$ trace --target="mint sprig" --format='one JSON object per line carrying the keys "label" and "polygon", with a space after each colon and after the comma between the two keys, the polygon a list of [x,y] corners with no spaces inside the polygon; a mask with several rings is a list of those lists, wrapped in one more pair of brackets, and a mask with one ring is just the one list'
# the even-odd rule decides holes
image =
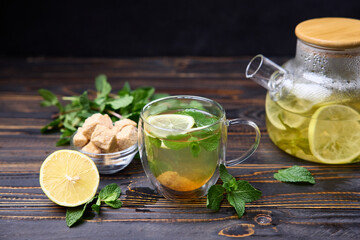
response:
{"label": "mint sprig", "polygon": [[98,196],[97,197],[97,202],[90,207],[99,214],[100,212],[100,207],[102,202],[112,207],[113,208],[119,208],[122,206],[122,202],[119,200],[118,199],[121,194],[121,190],[119,186],[117,184],[113,183],[106,186],[100,191]]}
{"label": "mint sprig", "polygon": [[82,220],[84,215],[85,214],[89,204],[90,204],[97,199],[96,203],[91,206],[92,210],[93,210],[99,214],[100,212],[100,207],[102,202],[113,208],[119,208],[122,206],[122,202],[118,198],[120,197],[121,193],[121,189],[117,184],[113,183],[106,186],[102,189],[100,190],[99,194],[95,196],[89,201],[83,205],[77,206],[78,207],[67,208],[66,215],[66,222],[68,227],[71,227]]}
{"label": "mint sprig", "polygon": [[291,167],[290,168],[278,170],[278,172],[274,174],[274,178],[278,180],[283,182],[298,183],[306,183],[315,184],[315,180],[310,171],[305,168],[300,166],[295,165]]}
{"label": "mint sprig", "polygon": [[227,170],[225,166],[221,164],[219,169],[220,175],[221,180],[223,181],[223,185],[213,185],[209,190],[207,196],[207,208],[215,210],[219,210],[221,204],[226,194],[226,199],[228,200],[229,204],[233,206],[235,209],[239,218],[244,215],[245,209],[245,203],[248,203],[257,200],[261,197],[261,191],[254,188],[251,184],[244,180],[236,180]]}
{"label": "mint sprig", "polygon": [[54,120],[44,126],[41,130],[42,133],[55,132],[61,132],[60,138],[55,145],[59,146],[69,144],[71,137],[78,127],[82,126],[86,118],[95,113],[109,114],[114,120],[128,118],[137,122],[139,118],[141,110],[148,102],[168,95],[169,94],[155,94],[155,89],[152,87],[142,87],[132,90],[129,83],[126,81],[123,87],[116,95],[111,93],[112,89],[111,85],[108,83],[106,75],[103,74],[96,77],[95,82],[96,91],[91,89],[84,91],[80,96],[64,96],[61,100],[70,102],[64,106],[55,94],[46,89],[39,89],[38,93],[42,96],[43,100],[40,105],[44,107],[56,106],[58,109],[58,113],[53,116]]}

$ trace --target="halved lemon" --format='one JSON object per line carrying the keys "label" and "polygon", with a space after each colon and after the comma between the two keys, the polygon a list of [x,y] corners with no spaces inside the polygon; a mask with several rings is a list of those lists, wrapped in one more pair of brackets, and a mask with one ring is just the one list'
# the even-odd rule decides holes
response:
{"label": "halved lemon", "polygon": [[266,102],[265,106],[266,110],[266,114],[270,122],[277,128],[281,130],[286,130],[286,128],[282,122],[280,121],[280,117],[284,123],[290,127],[295,128],[300,127],[298,126],[302,125],[305,120],[305,118],[298,115],[297,114],[286,111],[283,109],[272,100],[269,94],[267,94],[266,98]]}
{"label": "halved lemon", "polygon": [[48,156],[42,164],[40,171],[40,186],[49,199],[55,203],[62,206],[73,207],[81,205],[89,201],[96,193],[99,183],[99,179],[100,179],[98,170],[94,162],[87,156],[79,152],[71,150],[58,150]]}
{"label": "halved lemon", "polygon": [[160,115],[154,115],[147,118],[147,122],[153,126],[146,126],[148,132],[153,135],[159,137],[166,137],[170,135],[174,135],[183,134],[185,133],[192,128],[195,122],[193,117],[185,115],[177,114],[162,114]]}
{"label": "halved lemon", "polygon": [[331,164],[342,164],[349,163],[355,160],[360,154],[360,114],[350,107],[342,105],[330,105],[321,107],[314,113],[310,122],[308,132],[310,149],[313,155],[319,160],[324,163]]}

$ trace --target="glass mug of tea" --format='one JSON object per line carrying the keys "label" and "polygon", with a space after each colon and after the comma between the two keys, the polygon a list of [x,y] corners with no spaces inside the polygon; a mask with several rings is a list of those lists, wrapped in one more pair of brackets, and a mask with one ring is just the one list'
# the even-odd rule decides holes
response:
{"label": "glass mug of tea", "polygon": [[[221,105],[214,101],[206,98],[194,96],[181,95],[167,97],[156,100],[149,103],[143,108],[141,112],[138,126],[139,130],[139,139],[138,143],[140,156],[144,170],[148,178],[158,191],[165,197],[170,200],[181,201],[189,200],[202,197],[207,194],[208,189],[218,180],[219,175],[218,169],[221,163],[229,166],[237,164],[245,160],[251,156],[258,147],[260,139],[260,133],[259,129],[255,123],[251,121],[238,119],[227,120],[225,116],[225,112]],[[227,137],[227,128],[234,125],[247,125],[252,127],[256,132],[255,140],[251,147],[241,156],[235,159],[225,161]]]}

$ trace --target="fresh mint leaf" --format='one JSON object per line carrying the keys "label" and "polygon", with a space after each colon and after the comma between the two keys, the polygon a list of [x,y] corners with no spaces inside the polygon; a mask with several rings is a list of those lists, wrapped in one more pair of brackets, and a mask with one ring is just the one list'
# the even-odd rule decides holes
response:
{"label": "fresh mint leaf", "polygon": [[52,106],[56,106],[61,111],[63,111],[63,107],[60,103],[56,95],[50,91],[45,89],[39,89],[38,92],[43,98],[44,99],[41,103],[41,106],[45,107]]}
{"label": "fresh mint leaf", "polygon": [[68,227],[70,227],[74,225],[74,224],[80,220],[84,213],[86,208],[87,204],[71,208],[67,208],[66,215],[66,223]]}
{"label": "fresh mint leaf", "polygon": [[241,219],[241,215],[242,217],[245,211],[245,202],[237,195],[232,192],[228,193],[227,194],[227,199],[230,205],[232,205],[235,209],[237,213],[239,219],[240,217]]}
{"label": "fresh mint leaf", "polygon": [[110,201],[117,200],[119,197],[121,193],[121,188],[115,183],[113,183],[106,186],[102,189],[100,190],[98,198],[102,201]]}
{"label": "fresh mint leaf", "polygon": [[131,92],[131,88],[129,82],[125,82],[123,86],[122,92],[123,91],[126,93],[130,93]]}
{"label": "fresh mint leaf", "polygon": [[133,96],[133,102],[130,107],[131,107],[131,112],[137,111],[141,111],[144,105],[148,103],[155,90],[154,88],[150,87],[143,87],[141,88],[136,89],[132,91],[131,92],[131,96]]}
{"label": "fresh mint leaf", "polygon": [[115,208],[115,209],[120,208],[122,207],[122,203],[121,200],[116,199],[118,200],[109,201],[105,201],[105,204],[109,205],[110,207]]}
{"label": "fresh mint leaf", "polygon": [[66,145],[70,143],[70,139],[68,138],[63,138],[59,139],[56,143],[57,148],[58,146],[62,146]]}
{"label": "fresh mint leaf", "polygon": [[92,209],[99,214],[100,213],[101,201],[101,200],[98,195],[96,196],[97,200],[96,203],[91,206]]}
{"label": "fresh mint leaf", "polygon": [[224,197],[225,191],[225,189],[220,185],[214,185],[210,187],[210,188],[207,195],[207,208],[212,209],[218,211],[220,207],[220,205]]}
{"label": "fresh mint leaf", "polygon": [[50,91],[45,89],[39,89],[38,92],[43,98],[42,106],[54,106],[58,103],[58,99],[57,96]]}
{"label": "fresh mint leaf", "polygon": [[66,119],[64,122],[64,126],[68,129],[75,132],[76,130],[76,129],[73,125],[72,119]]}
{"label": "fresh mint leaf", "polygon": [[244,180],[239,180],[236,182],[237,186],[236,189],[232,191],[233,194],[236,199],[240,199],[245,202],[248,203],[260,199],[261,195],[261,191],[258,190],[254,188],[251,184]]}
{"label": "fresh mint leaf", "polygon": [[224,164],[221,164],[219,168],[220,177],[221,179],[224,183],[229,182],[234,178],[235,179],[231,174],[229,174]]}
{"label": "fresh mint leaf", "polygon": [[66,222],[68,227],[70,227],[74,225],[76,223],[81,220],[84,214],[89,203],[91,203],[94,199],[93,197],[92,199],[83,205],[82,205],[75,207],[71,207],[67,208],[66,213]]}
{"label": "fresh mint leaf", "polygon": [[229,181],[225,181],[222,186],[226,189],[227,192],[231,192],[237,190],[238,186],[237,182],[235,178],[233,178]]}
{"label": "fresh mint leaf", "polygon": [[53,130],[57,130],[61,128],[60,127],[59,124],[60,126],[61,120],[58,118],[54,120],[47,124],[43,127],[41,129],[41,133],[45,133]]}
{"label": "fresh mint leaf", "polygon": [[122,204],[121,201],[122,200],[117,199],[120,197],[121,193],[121,188],[115,183],[113,183],[106,186],[102,189],[101,189],[97,198],[97,202],[91,206],[93,210],[97,212],[99,215],[100,211],[100,207],[102,202],[104,202],[111,207],[118,208],[120,208]]}
{"label": "fresh mint leaf", "polygon": [[285,182],[297,183],[298,182],[304,182],[308,183],[315,184],[315,180],[311,173],[306,168],[299,166],[295,165],[290,168],[284,169],[279,170],[278,173],[274,173],[274,178],[280,181]]}
{"label": "fresh mint leaf", "polygon": [[104,97],[108,96],[108,95],[111,91],[112,90],[111,85],[107,82],[107,78],[106,75],[100,74],[102,75],[97,76],[95,80],[95,86],[97,90],[97,93],[98,97]]}
{"label": "fresh mint leaf", "polygon": [[100,212],[100,204],[99,204],[95,203],[97,204],[92,204],[91,208],[97,213],[99,214]]}
{"label": "fresh mint leaf", "polygon": [[102,112],[104,111],[106,106],[106,102],[107,98],[105,97],[96,97],[98,98],[94,99],[94,103],[99,107],[99,111]]}
{"label": "fresh mint leaf", "polygon": [[108,104],[115,110],[129,106],[133,101],[133,97],[129,95],[125,95],[117,99],[114,99],[106,103]]}
{"label": "fresh mint leaf", "polygon": [[82,108],[86,110],[89,110],[90,108],[90,100],[89,102],[87,91],[85,91],[79,98],[79,102]]}

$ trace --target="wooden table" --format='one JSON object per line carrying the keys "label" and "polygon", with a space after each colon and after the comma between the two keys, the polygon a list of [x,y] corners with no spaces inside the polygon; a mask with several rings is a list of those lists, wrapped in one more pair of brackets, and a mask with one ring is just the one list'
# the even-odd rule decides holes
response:
{"label": "wooden table", "polygon": [[[359,164],[330,166],[303,161],[290,156],[277,149],[269,139],[265,126],[264,100],[266,91],[259,86],[244,77],[244,69],[250,58],[190,58],[80,59],[54,59],[40,58],[18,59],[0,59],[0,239],[225,239],[229,237],[251,237],[257,239],[352,239],[360,237],[360,177]],[[229,118],[253,119],[260,127],[262,134],[260,146],[255,154],[243,164],[228,169],[238,179],[247,180],[264,194],[261,199],[246,205],[246,214],[239,220],[233,208],[225,202],[218,213],[207,209],[205,198],[186,204],[176,204],[158,195],[148,181],[144,173],[139,159],[134,160],[125,170],[112,175],[101,175],[100,189],[113,181],[121,186],[123,193],[121,197],[124,206],[120,209],[102,208],[101,214],[73,228],[67,228],[65,221],[65,208],[53,204],[43,193],[39,185],[39,169],[42,162],[50,153],[61,148],[54,146],[59,134],[40,135],[40,128],[50,121],[55,108],[40,108],[41,97],[37,93],[38,88],[46,88],[61,96],[78,94],[87,89],[94,89],[94,77],[101,73],[106,73],[114,91],[118,91],[126,80],[134,87],[150,85],[155,87],[158,92],[165,92],[173,95],[180,94],[198,95],[213,99],[223,105]],[[280,183],[273,178],[273,173],[279,169],[289,167],[296,164],[308,168],[316,178],[316,185]],[[228,158],[233,158],[240,154],[253,139],[254,133],[249,129],[234,128],[229,135]],[[276,59],[281,63],[286,59]]]}

